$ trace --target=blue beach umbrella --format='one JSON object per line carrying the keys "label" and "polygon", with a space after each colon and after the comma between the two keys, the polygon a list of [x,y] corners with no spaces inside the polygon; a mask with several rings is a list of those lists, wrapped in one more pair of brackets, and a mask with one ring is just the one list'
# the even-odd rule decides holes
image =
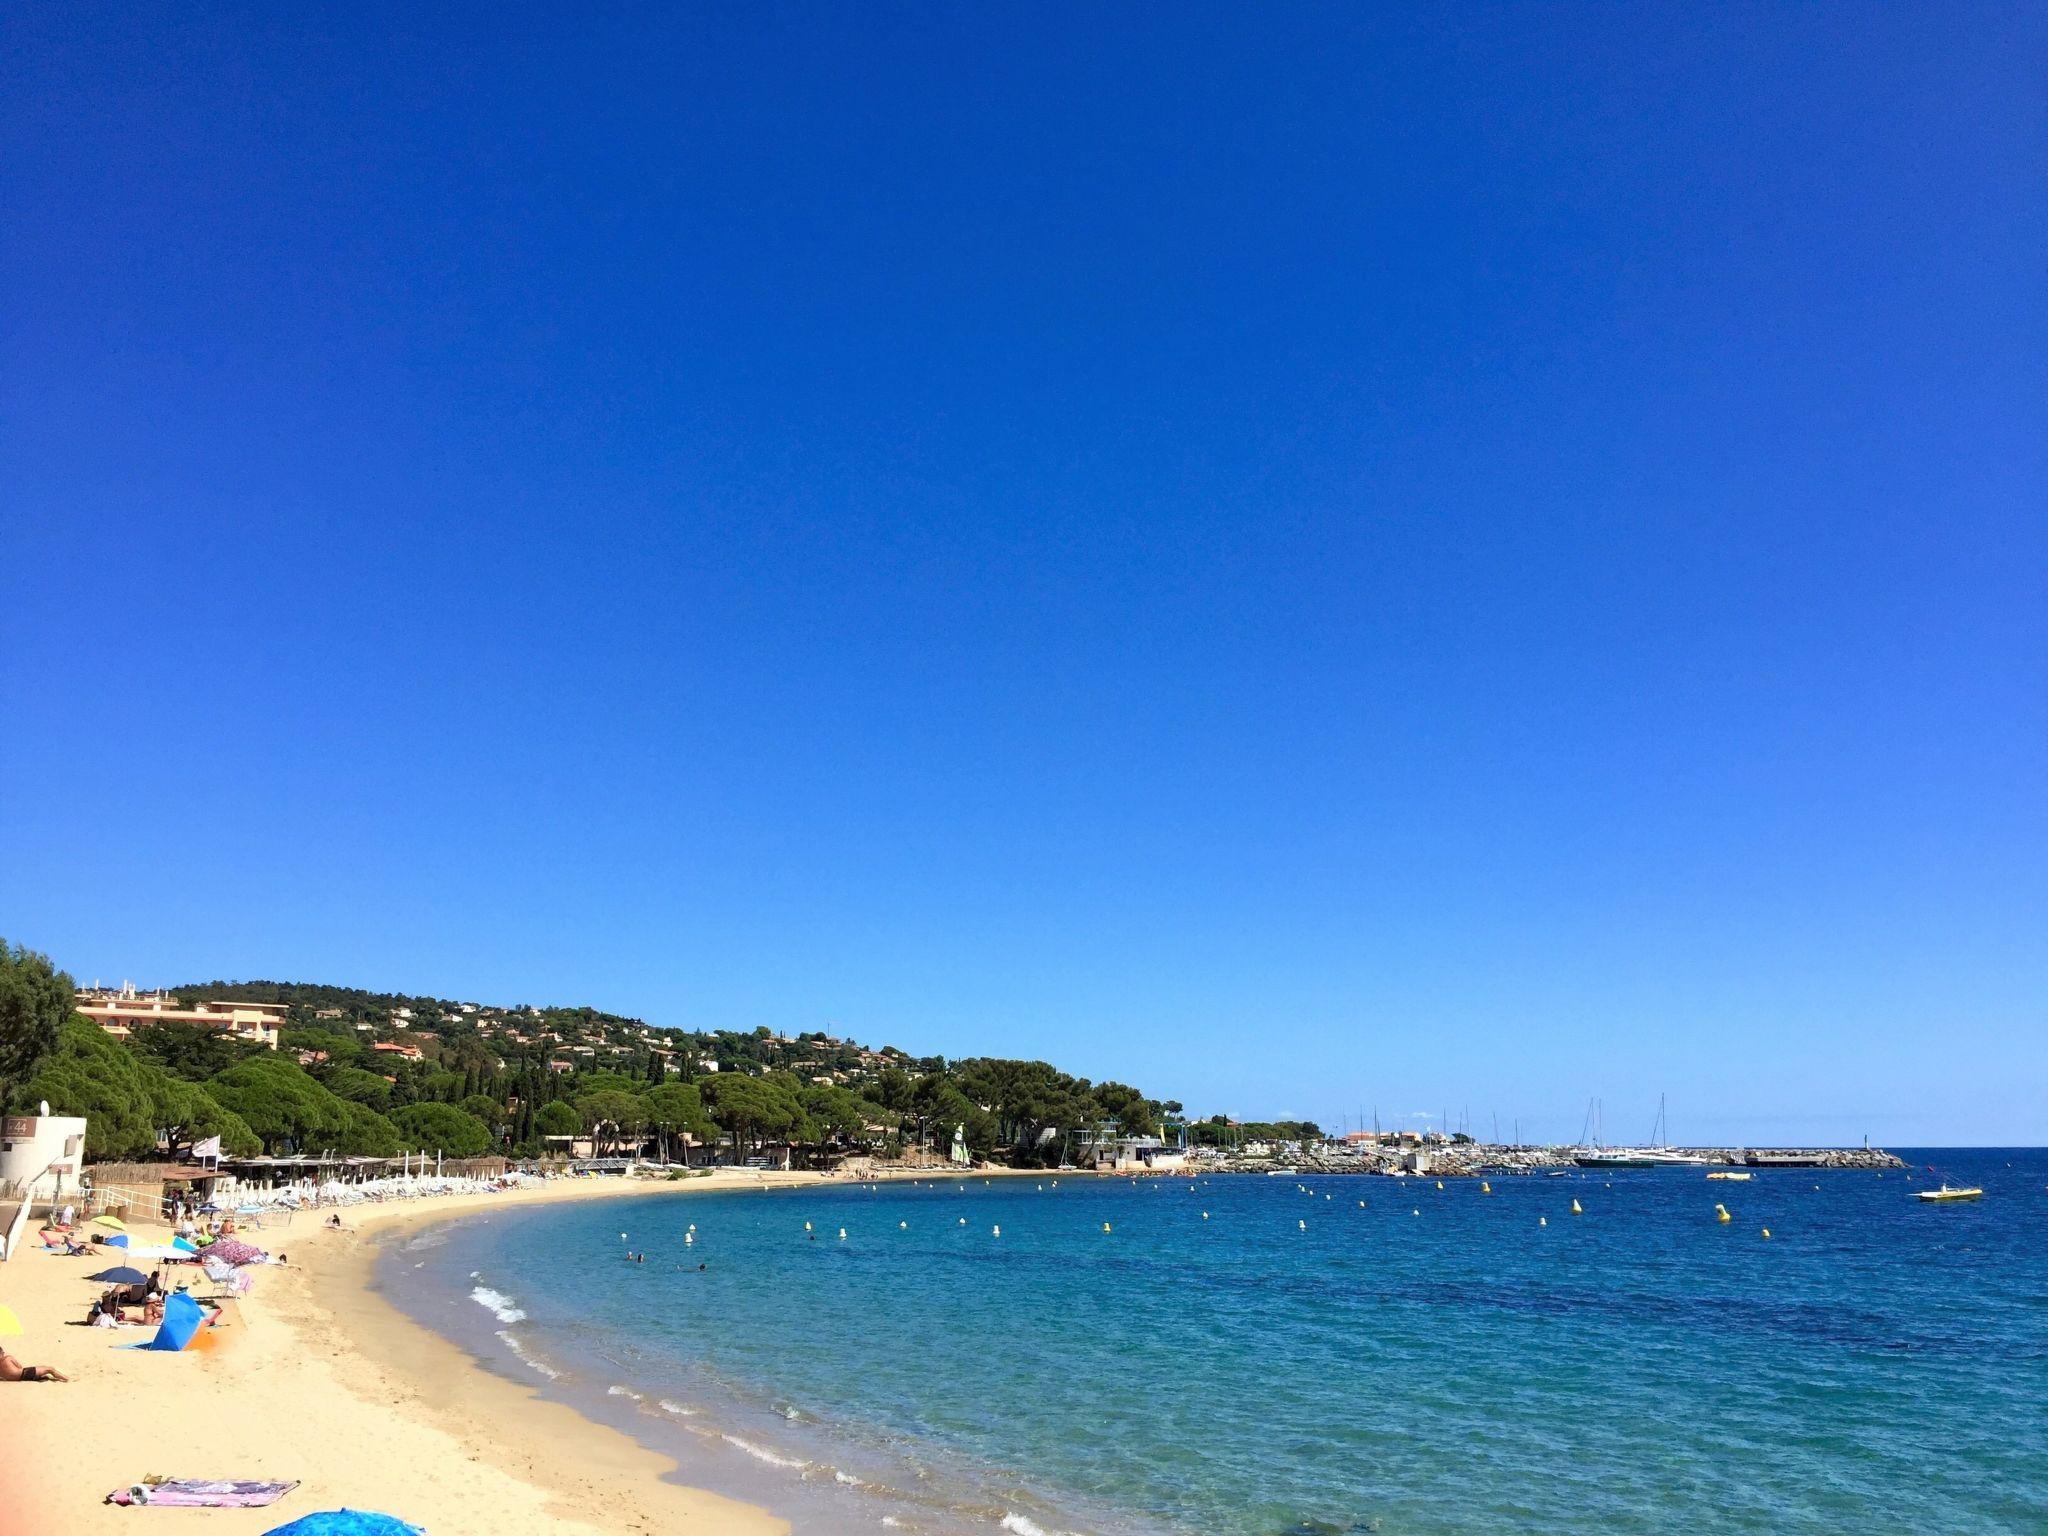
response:
{"label": "blue beach umbrella", "polygon": [[381,1513],[344,1509],[310,1514],[266,1532],[263,1536],[424,1536],[423,1528]]}
{"label": "blue beach umbrella", "polygon": [[129,1266],[116,1266],[87,1277],[89,1280],[108,1283],[131,1284],[145,1283],[147,1277],[136,1268]]}
{"label": "blue beach umbrella", "polygon": [[108,1238],[103,1246],[124,1249],[130,1246],[129,1239],[125,1232]]}

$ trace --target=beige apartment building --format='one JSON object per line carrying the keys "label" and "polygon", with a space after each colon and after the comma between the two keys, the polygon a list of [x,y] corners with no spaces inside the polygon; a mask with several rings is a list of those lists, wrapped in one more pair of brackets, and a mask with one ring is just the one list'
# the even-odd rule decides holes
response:
{"label": "beige apartment building", "polygon": [[125,981],[120,988],[82,987],[76,991],[76,1010],[116,1038],[126,1038],[135,1028],[154,1023],[188,1024],[213,1028],[248,1043],[276,1050],[287,1006],[236,1001],[210,1001],[187,1009],[179,998],[162,991],[140,992]]}

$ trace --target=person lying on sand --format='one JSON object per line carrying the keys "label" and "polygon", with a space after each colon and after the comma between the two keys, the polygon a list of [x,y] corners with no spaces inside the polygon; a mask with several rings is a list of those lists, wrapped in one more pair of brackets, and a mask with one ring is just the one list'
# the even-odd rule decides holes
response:
{"label": "person lying on sand", "polygon": [[0,1350],[0,1382],[67,1382],[69,1377],[48,1367],[26,1366],[4,1350]]}

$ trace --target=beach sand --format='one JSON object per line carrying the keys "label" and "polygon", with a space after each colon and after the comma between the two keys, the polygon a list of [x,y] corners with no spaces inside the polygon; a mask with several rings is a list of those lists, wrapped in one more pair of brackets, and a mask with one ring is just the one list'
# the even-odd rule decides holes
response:
{"label": "beach sand", "polygon": [[[290,1264],[256,1270],[256,1285],[213,1351],[168,1354],[110,1347],[153,1337],[153,1328],[113,1332],[64,1325],[82,1319],[100,1289],[84,1277],[122,1258],[56,1258],[30,1246],[0,1268],[0,1300],[20,1314],[25,1334],[3,1342],[24,1364],[53,1366],[73,1379],[65,1384],[0,1384],[0,1536],[147,1531],[253,1536],[309,1512],[345,1506],[399,1515],[437,1536],[519,1536],[531,1532],[776,1536],[789,1526],[761,1509],[675,1482],[673,1461],[481,1367],[458,1347],[409,1321],[371,1290],[376,1235],[482,1208],[819,1182],[817,1174],[721,1173],[687,1181],[559,1180],[537,1189],[342,1209],[343,1232],[322,1229],[325,1212],[299,1213],[288,1226],[246,1235]],[[101,1503],[108,1492],[150,1476],[299,1479],[303,1486],[265,1510],[128,1509]],[[160,1230],[137,1224],[137,1244],[161,1241]]]}

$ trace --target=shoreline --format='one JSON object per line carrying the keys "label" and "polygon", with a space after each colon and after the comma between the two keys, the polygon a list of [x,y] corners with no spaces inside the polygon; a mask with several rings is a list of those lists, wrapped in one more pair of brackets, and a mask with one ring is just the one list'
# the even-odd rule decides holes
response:
{"label": "shoreline", "polygon": [[[54,1366],[70,1383],[8,1386],[0,1439],[0,1465],[35,1468],[34,1489],[0,1486],[0,1533],[115,1531],[141,1518],[166,1528],[197,1521],[228,1536],[252,1536],[316,1510],[347,1507],[383,1510],[443,1536],[523,1536],[523,1532],[647,1536],[681,1529],[713,1536],[787,1536],[789,1521],[761,1507],[691,1486],[676,1459],[482,1364],[460,1346],[410,1318],[375,1286],[377,1260],[394,1237],[438,1221],[565,1202],[838,1184],[814,1174],[733,1171],[673,1182],[619,1178],[560,1180],[537,1189],[339,1208],[343,1231],[321,1228],[329,1210],[301,1212],[289,1226],[249,1234],[290,1264],[260,1269],[250,1297],[232,1305],[219,1350],[171,1355],[112,1348],[152,1338],[154,1329],[109,1333],[64,1325],[81,1317],[100,1288],[84,1278],[105,1266],[98,1257],[66,1259],[28,1250],[0,1266],[0,1298],[20,1315],[25,1333],[5,1343],[25,1364]],[[143,1516],[101,1502],[108,1492],[150,1476],[299,1479],[302,1486],[266,1509],[154,1510]],[[932,1169],[875,1175],[869,1182],[932,1178]],[[137,1240],[154,1241],[157,1227],[137,1223]],[[974,1170],[976,1177],[1012,1176],[1016,1170]]]}

